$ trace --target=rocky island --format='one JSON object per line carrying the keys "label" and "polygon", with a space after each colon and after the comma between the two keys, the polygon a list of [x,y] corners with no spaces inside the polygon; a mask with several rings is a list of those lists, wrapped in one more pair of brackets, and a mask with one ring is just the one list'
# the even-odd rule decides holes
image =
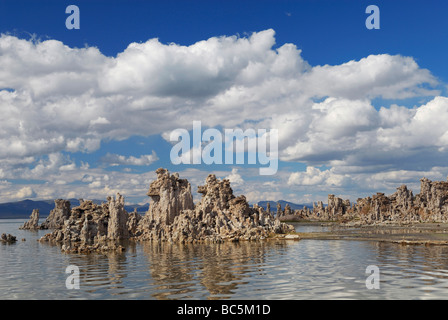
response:
{"label": "rocky island", "polygon": [[402,245],[448,245],[448,181],[432,181],[426,178],[421,178],[421,184],[420,193],[416,195],[404,185],[398,187],[395,193],[387,196],[383,193],[377,193],[371,197],[357,199],[356,203],[351,204],[349,200],[341,199],[332,194],[328,195],[328,203],[325,207],[322,201],[313,204],[312,208],[305,208],[293,211],[287,205],[284,210],[278,205],[277,212],[280,221],[300,221],[308,223],[319,223],[328,227],[325,232],[299,233],[300,239],[351,240],[361,240],[396,243]]}
{"label": "rocky island", "polygon": [[[108,197],[107,202],[100,205],[95,204],[91,201],[81,201],[80,206],[70,209],[69,201],[55,200],[55,208],[47,219],[39,228],[52,228],[52,232],[42,237],[40,241],[56,242],[62,244],[62,251],[67,252],[89,253],[95,251],[124,250],[117,240],[182,242],[180,243],[238,241],[248,240],[255,241],[295,232],[294,226],[279,221],[269,212],[258,206],[250,207],[244,196],[235,196],[228,180],[218,180],[215,175],[208,175],[204,185],[197,189],[202,195],[201,201],[194,205],[190,182],[185,179],[180,179],[178,174],[170,174],[168,170],[160,168],[156,171],[157,179],[151,183],[147,195],[152,199],[148,212],[142,217],[136,212],[128,213],[124,208],[124,197],[118,193],[116,198]],[[23,226],[37,227],[33,214],[30,221]],[[288,238],[297,239],[295,234]]]}
{"label": "rocky island", "polygon": [[371,197],[359,198],[356,203],[351,204],[350,201],[339,198],[332,194],[328,195],[328,205],[325,207],[322,201],[313,204],[313,208],[304,208],[293,212],[287,205],[284,210],[278,208],[278,215],[280,220],[285,221],[291,220],[298,221],[334,221],[358,225],[388,224],[419,223],[426,223],[433,222],[444,223],[448,222],[448,182],[444,181],[432,181],[426,178],[421,178],[421,184],[420,193],[414,196],[412,191],[408,189],[406,185],[399,186],[396,192],[391,195],[387,196],[383,193],[377,193]]}
{"label": "rocky island", "polygon": [[[96,204],[89,200],[80,200],[80,205],[71,209],[70,201],[59,199],[55,200],[55,207],[45,221],[39,226],[39,211],[35,210],[21,228],[30,230],[45,229],[53,229],[39,240],[60,244],[63,252],[73,252],[82,253],[125,250],[120,241],[157,241],[182,243],[238,241],[258,241],[266,239],[372,239],[371,234],[384,235],[389,231],[384,226],[422,225],[426,223],[423,227],[416,227],[415,235],[409,238],[412,232],[408,232],[407,241],[421,243],[429,239],[421,236],[437,233],[440,244],[448,244],[448,225],[440,227],[440,223],[444,224],[448,223],[448,182],[421,179],[421,192],[416,195],[404,185],[400,186],[395,193],[387,196],[383,193],[377,193],[371,197],[359,198],[356,203],[351,204],[349,200],[345,200],[330,194],[327,206],[321,201],[313,204],[313,208],[305,208],[293,211],[288,204],[283,210],[278,202],[276,214],[272,213],[269,202],[266,209],[256,205],[250,206],[244,195],[235,196],[228,180],[221,180],[211,173],[207,178],[204,185],[198,187],[198,191],[202,196],[199,202],[194,203],[190,182],[160,167],[156,172],[158,177],[150,185],[147,194],[151,199],[149,209],[145,215],[140,215],[136,211],[129,213],[124,208],[124,197],[120,194],[107,198],[107,202]],[[293,226],[286,221],[321,222],[332,222],[333,230],[324,234],[297,234]],[[350,237],[339,229],[334,232],[334,227],[382,227],[381,232],[369,230],[358,234],[350,233]],[[390,229],[391,233],[398,234],[397,229]],[[397,241],[397,236],[391,240]]]}

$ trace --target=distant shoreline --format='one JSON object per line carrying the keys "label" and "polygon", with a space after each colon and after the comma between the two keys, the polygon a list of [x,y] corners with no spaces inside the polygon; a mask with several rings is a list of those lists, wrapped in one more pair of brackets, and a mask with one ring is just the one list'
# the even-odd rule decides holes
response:
{"label": "distant shoreline", "polygon": [[[419,222],[413,223],[381,223],[374,225],[367,225],[353,226],[337,222],[319,222],[320,225],[328,228],[328,231],[310,232],[296,232],[295,234],[299,235],[301,240],[335,240],[358,241],[369,241],[393,243],[403,245],[448,245],[448,223]],[[316,225],[317,222],[294,222],[294,224],[312,225]]]}
{"label": "distant shoreline", "polygon": [[[21,214],[18,216],[0,216],[0,220],[6,220],[23,219],[28,220],[31,213],[27,215],[23,215]],[[44,215],[46,216],[40,216],[40,220],[44,221],[48,216],[49,215]]]}

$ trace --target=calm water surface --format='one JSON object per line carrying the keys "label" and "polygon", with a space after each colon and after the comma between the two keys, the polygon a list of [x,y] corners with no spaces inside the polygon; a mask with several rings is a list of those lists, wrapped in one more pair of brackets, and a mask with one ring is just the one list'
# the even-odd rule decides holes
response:
{"label": "calm water surface", "polygon": [[[0,244],[0,299],[309,299],[445,299],[448,295],[448,247],[402,246],[377,242],[357,241],[336,241],[310,240],[278,242],[208,244],[194,245],[158,244],[127,244],[126,252],[118,254],[69,255],[61,253],[59,247],[35,241],[49,231],[31,231],[17,230],[24,220],[0,220],[0,233],[10,233],[18,237],[18,242],[14,244]],[[65,272],[68,265],[77,265],[80,270],[80,290],[67,290],[65,283],[68,276]],[[368,290],[365,283],[368,276],[365,269],[370,265],[377,265],[380,271],[380,290]],[[322,227],[295,225],[298,231],[322,231]]]}

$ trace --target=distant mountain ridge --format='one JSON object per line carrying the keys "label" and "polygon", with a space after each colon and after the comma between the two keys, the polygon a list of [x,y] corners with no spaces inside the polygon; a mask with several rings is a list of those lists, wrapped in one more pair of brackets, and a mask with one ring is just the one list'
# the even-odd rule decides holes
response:
{"label": "distant mountain ridge", "polygon": [[256,204],[262,207],[266,210],[268,202],[270,203],[270,206],[271,212],[276,212],[277,210],[277,203],[280,203],[281,205],[282,211],[288,203],[292,210],[300,210],[304,208],[306,206],[309,208],[313,206],[312,204],[298,204],[290,202],[283,200],[278,200],[278,201],[261,201]]}
{"label": "distant mountain ridge", "polygon": [[[30,200],[29,199],[16,202],[0,203],[0,219],[28,218],[31,214],[33,209],[39,209],[40,217],[47,217],[52,209],[55,207],[54,200]],[[135,208],[140,213],[144,213],[148,210],[149,204],[141,205],[133,204],[131,205],[125,205],[125,210],[128,212],[133,212]],[[79,206],[79,199],[69,199],[72,208],[78,206]],[[107,201],[97,200],[92,200],[95,204],[100,204]]]}
{"label": "distant mountain ridge", "polygon": [[[3,203],[0,204],[0,219],[29,218],[33,209],[39,209],[40,217],[43,218],[47,217],[52,209],[54,209],[54,200],[31,200],[27,199],[22,201]],[[256,204],[258,205],[266,210],[268,202],[270,203],[271,211],[275,213],[277,209],[277,203],[281,204],[283,210],[288,203],[292,210],[301,210],[305,206],[312,208],[312,204],[298,204],[282,200],[277,201],[261,201]],[[148,211],[149,203],[143,205],[134,204],[130,205],[125,205],[125,210],[128,212],[133,212],[135,208],[139,214],[144,214]],[[79,199],[68,199],[73,207],[79,206]],[[96,204],[100,204],[107,201],[103,200],[95,200],[91,200]]]}

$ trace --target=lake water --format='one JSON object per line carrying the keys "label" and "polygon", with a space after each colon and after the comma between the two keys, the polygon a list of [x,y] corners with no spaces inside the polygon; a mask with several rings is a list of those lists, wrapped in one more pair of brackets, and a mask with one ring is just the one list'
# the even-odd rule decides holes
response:
{"label": "lake water", "polygon": [[[161,243],[127,244],[125,253],[80,255],[61,253],[59,247],[35,241],[49,231],[27,231],[17,229],[25,220],[0,220],[0,233],[14,234],[18,240],[15,244],[0,244],[0,299],[254,299],[258,300],[267,299],[445,299],[448,295],[448,247],[403,246],[372,241],[311,240],[291,241],[277,241],[184,245]],[[65,281],[71,275],[65,272],[68,265],[78,266],[80,273],[80,289],[68,290]],[[380,289],[367,289],[366,280],[369,275],[365,269],[371,265],[378,266],[380,273]],[[321,231],[322,227],[295,225],[298,231]]]}

